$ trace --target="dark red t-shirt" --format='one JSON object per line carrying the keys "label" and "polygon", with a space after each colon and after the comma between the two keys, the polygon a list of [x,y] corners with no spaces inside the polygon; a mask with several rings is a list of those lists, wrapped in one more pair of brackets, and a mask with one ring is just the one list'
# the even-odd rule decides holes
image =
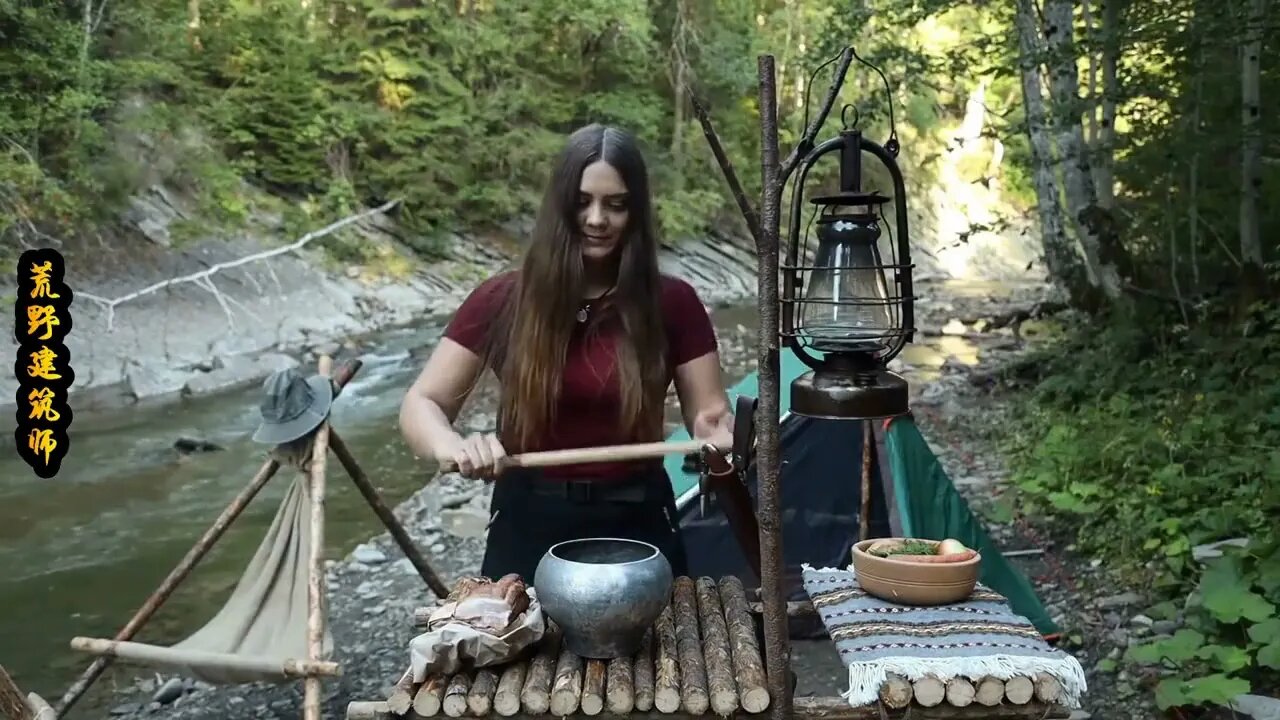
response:
{"label": "dark red t-shirt", "polygon": [[[584,324],[578,326],[570,343],[553,427],[545,428],[537,450],[552,450],[624,444],[633,441],[623,435],[617,417],[620,402],[615,373],[617,329],[602,329],[588,334]],[[661,301],[668,347],[669,389],[675,367],[717,349],[717,341],[709,315],[692,286],[681,279],[663,275]],[[484,281],[466,298],[445,330],[444,335],[478,354],[482,351],[494,317],[501,310],[518,277],[518,271],[510,271]],[[570,465],[544,469],[544,475],[563,477],[617,477],[635,468],[636,462]]]}

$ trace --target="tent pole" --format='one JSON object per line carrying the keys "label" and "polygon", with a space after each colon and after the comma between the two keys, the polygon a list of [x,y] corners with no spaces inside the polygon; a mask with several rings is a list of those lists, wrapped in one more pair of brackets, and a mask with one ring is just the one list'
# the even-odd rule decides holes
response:
{"label": "tent pole", "polygon": [[869,536],[869,518],[871,511],[871,474],[872,464],[871,460],[873,444],[872,439],[873,433],[871,420],[862,420],[864,437],[862,453],[861,474],[861,507],[859,520],[860,524],[860,540],[866,540]]}
{"label": "tent pole", "polygon": [[[325,477],[328,450],[329,422],[327,417],[315,432],[310,469],[310,529],[307,637],[307,658],[311,663],[321,661],[326,618],[323,610],[325,603],[324,535]],[[304,696],[304,720],[320,720],[321,680],[318,676],[309,676],[305,679]],[[326,354],[322,354],[318,363],[319,375],[329,377],[331,368],[331,358]]]}
{"label": "tent pole", "polygon": [[778,484],[779,460],[780,389],[778,266],[781,189],[777,123],[777,104],[775,59],[771,54],[758,57],[761,144],[762,193],[759,237],[757,242],[759,327],[758,354],[757,458],[761,575],[767,684],[771,699],[769,710],[772,720],[787,720],[792,714],[788,625],[781,584],[784,573]]}
{"label": "tent pole", "polygon": [[337,432],[331,428],[329,432],[329,444],[344,469],[370,506],[431,590],[440,598],[446,597],[449,591],[429,563],[421,554],[403,526],[388,507]]}
{"label": "tent pole", "polygon": [[[131,640],[142,627],[148,621],[221,537],[233,522],[279,469],[279,464],[273,459],[267,459],[250,482],[231,502],[128,622],[112,639],[119,641]],[[114,660],[109,656],[99,656],[85,671],[60,699],[55,707],[56,714],[61,719]],[[354,359],[343,364],[334,375],[334,380],[340,390],[353,378],[363,364]]]}

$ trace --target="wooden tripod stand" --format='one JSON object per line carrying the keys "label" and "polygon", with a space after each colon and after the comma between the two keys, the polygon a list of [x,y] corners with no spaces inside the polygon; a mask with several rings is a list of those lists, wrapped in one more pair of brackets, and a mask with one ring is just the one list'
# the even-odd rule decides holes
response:
{"label": "wooden tripod stand", "polygon": [[[144,662],[174,661],[207,667],[277,673],[284,677],[305,678],[304,720],[320,720],[321,677],[340,675],[339,664],[321,660],[326,619],[323,610],[325,568],[323,561],[327,451],[332,450],[343,468],[432,592],[442,599],[449,592],[355,460],[351,452],[326,418],[314,433],[309,473],[310,493],[310,547],[308,585],[307,657],[303,660],[274,661],[226,653],[197,652],[130,642],[279,469],[281,464],[274,458],[266,460],[250,482],[231,502],[113,639],[73,637],[71,648],[99,655],[60,699],[54,709],[60,719],[116,657]],[[332,376],[338,394],[363,365],[358,359],[344,362]],[[331,358],[324,354],[319,360],[319,374],[330,377]]]}

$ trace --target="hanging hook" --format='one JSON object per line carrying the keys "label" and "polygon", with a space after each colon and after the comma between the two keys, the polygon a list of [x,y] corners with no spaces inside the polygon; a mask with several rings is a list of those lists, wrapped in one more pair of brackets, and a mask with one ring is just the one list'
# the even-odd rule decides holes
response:
{"label": "hanging hook", "polygon": [[[856,106],[852,103],[848,103],[842,108],[841,119],[844,130],[849,130],[856,129],[860,119],[860,114]],[[847,116],[851,109],[853,113],[853,121],[850,123]]]}

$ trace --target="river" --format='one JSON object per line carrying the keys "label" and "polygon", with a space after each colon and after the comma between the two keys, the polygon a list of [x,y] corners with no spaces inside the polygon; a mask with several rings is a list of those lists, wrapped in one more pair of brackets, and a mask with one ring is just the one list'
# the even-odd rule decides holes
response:
{"label": "river", "polygon": [[[259,386],[194,401],[135,407],[103,414],[76,414],[72,428],[72,444],[58,477],[47,481],[34,476],[10,444],[0,454],[0,663],[25,691],[35,691],[53,702],[93,658],[69,649],[72,636],[111,637],[123,625],[265,460],[264,448],[249,439],[258,419]],[[401,396],[439,335],[440,324],[389,330],[362,341],[362,370],[333,409],[333,421],[388,504],[394,506],[429,481],[435,469],[412,458],[397,432],[396,417]],[[270,483],[135,639],[163,645],[180,639],[207,620],[226,598],[273,517],[287,483]],[[341,471],[331,462],[326,521],[326,556],[339,559],[364,540],[383,528]],[[726,382],[735,383],[754,367],[755,307],[719,308],[712,313],[726,350]],[[967,362],[972,349],[960,338],[931,337],[908,347],[907,361],[917,367],[939,366],[948,355]],[[181,456],[171,446],[181,436],[216,442],[224,450]],[[115,667],[97,685],[109,687],[139,671]],[[993,286],[948,284],[946,294],[988,293]],[[98,704],[87,697],[81,706]]]}

